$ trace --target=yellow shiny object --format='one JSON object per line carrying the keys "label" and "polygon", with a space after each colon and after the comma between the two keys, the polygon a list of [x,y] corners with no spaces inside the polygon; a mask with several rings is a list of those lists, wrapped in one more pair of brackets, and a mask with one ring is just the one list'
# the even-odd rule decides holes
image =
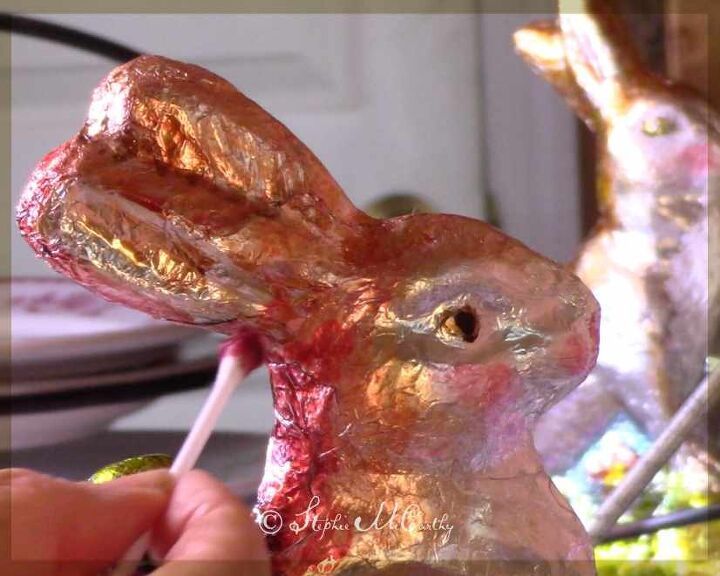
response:
{"label": "yellow shiny object", "polygon": [[109,464],[96,471],[87,481],[96,484],[102,484],[116,479],[121,477],[148,471],[158,469],[169,468],[172,463],[172,458],[164,454],[150,454],[132,457],[110,464]]}

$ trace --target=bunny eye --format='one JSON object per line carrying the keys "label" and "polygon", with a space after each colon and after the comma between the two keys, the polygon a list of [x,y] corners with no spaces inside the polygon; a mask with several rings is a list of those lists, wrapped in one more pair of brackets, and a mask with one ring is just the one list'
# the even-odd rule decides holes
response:
{"label": "bunny eye", "polygon": [[443,336],[462,340],[469,343],[476,341],[479,331],[479,322],[475,310],[469,306],[465,306],[461,308],[451,311],[447,314],[442,322],[440,329]]}
{"label": "bunny eye", "polygon": [[659,116],[657,116],[644,121],[642,125],[642,130],[645,135],[652,137],[664,136],[672,133],[676,131],[678,127],[677,122],[670,118]]}

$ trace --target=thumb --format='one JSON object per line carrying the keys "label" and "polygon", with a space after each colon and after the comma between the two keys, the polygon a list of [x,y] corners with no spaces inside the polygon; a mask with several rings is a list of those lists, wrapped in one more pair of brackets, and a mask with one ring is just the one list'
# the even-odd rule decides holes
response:
{"label": "thumb", "polygon": [[165,563],[152,576],[265,576],[271,573],[267,549],[261,532],[251,517],[251,513],[222,483],[205,472],[194,470],[179,478],[167,509],[155,527],[153,535],[154,551],[165,559]]}
{"label": "thumb", "polygon": [[[150,529],[167,505],[174,481],[167,471],[159,470],[126,477],[104,484],[75,483],[50,477],[26,470],[0,470],[0,507],[10,512],[9,522],[0,522],[2,526],[10,526],[10,557],[16,569],[22,569],[22,561],[33,561],[32,574],[54,575],[60,572],[72,574],[94,574],[102,567],[118,559],[141,534]],[[31,572],[11,571],[14,576]]]}

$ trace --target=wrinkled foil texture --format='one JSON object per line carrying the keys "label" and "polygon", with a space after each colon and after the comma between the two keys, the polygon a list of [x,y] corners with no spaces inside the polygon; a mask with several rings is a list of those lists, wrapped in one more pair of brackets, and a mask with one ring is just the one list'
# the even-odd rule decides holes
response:
{"label": "wrinkled foil texture", "polygon": [[[313,154],[281,124],[222,79],[198,67],[146,55],[112,71],[95,92],[86,123],[78,135],[48,155],[35,169],[18,206],[19,227],[32,248],[56,269],[107,298],[172,321],[205,326],[232,336],[246,332],[256,335],[270,370],[276,418],[256,510],[258,522],[267,535],[277,575],[404,573],[443,568],[448,573],[539,574],[594,574],[591,546],[583,527],[548,477],[533,446],[530,431],[535,418],[579,384],[596,363],[599,311],[594,297],[574,275],[482,222],[457,216],[423,214],[376,221],[355,208]],[[330,518],[337,522],[322,532],[316,528]]]}
{"label": "wrinkled foil texture", "polygon": [[[588,1],[572,7],[555,22],[539,22],[515,33],[515,48],[534,70],[550,82],[598,136],[598,198],[602,219],[582,247],[574,266],[575,272],[593,292],[603,310],[600,353],[597,366],[587,381],[539,423],[536,440],[548,466],[554,473],[569,469],[622,411],[631,416],[652,439],[658,436],[680,405],[703,378],[709,343],[714,347],[720,318],[718,215],[720,208],[717,189],[720,170],[720,120],[703,98],[650,72],[638,55],[633,40],[618,14],[602,2]],[[688,457],[705,462],[716,462],[720,449],[717,410],[697,430],[681,461]],[[576,432],[572,435],[562,435],[568,428]],[[576,13],[580,7],[589,12]]]}

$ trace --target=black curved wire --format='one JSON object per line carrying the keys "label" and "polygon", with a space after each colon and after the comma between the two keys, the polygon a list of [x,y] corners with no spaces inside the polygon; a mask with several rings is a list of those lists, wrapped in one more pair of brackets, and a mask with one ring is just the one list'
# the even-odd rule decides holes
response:
{"label": "black curved wire", "polygon": [[67,26],[8,13],[0,13],[0,29],[23,35],[45,39],[97,54],[121,63],[126,62],[140,55],[141,53],[127,46],[94,34],[75,29]]}
{"label": "black curved wire", "polygon": [[704,508],[680,510],[663,516],[653,517],[638,521],[618,524],[606,535],[600,538],[597,543],[605,543],[632,538],[670,528],[675,528],[720,519],[720,505],[715,504]]}

